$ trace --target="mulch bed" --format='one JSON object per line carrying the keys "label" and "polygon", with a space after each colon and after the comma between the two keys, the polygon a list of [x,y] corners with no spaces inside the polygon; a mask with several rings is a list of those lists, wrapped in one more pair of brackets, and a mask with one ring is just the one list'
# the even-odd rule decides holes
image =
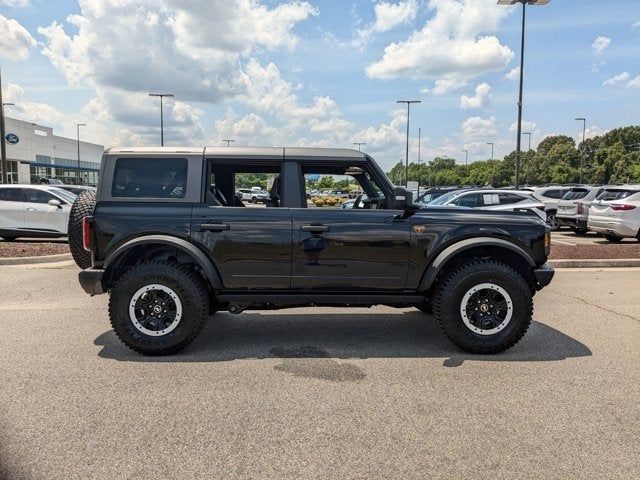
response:
{"label": "mulch bed", "polygon": [[592,245],[581,245],[573,246],[552,244],[550,256],[551,259],[619,259],[640,258],[640,242],[626,243],[620,244]]}
{"label": "mulch bed", "polygon": [[57,243],[44,241],[34,242],[26,242],[18,240],[12,242],[0,241],[0,258],[27,257],[62,254],[69,253],[69,248],[67,243]]}

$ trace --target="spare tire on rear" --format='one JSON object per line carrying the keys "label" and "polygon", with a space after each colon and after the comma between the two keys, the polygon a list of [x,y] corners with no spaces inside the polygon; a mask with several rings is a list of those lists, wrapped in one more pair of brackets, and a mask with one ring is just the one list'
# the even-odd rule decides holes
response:
{"label": "spare tire on rear", "polygon": [[75,262],[80,268],[84,269],[91,266],[91,253],[85,250],[83,246],[82,223],[83,217],[92,215],[96,201],[95,191],[88,191],[83,192],[78,195],[73,204],[70,213],[68,227],[68,240],[71,253]]}

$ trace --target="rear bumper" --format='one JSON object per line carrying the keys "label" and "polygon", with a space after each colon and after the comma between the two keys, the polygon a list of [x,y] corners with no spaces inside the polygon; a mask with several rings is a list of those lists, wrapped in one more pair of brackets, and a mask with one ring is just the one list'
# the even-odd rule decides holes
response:
{"label": "rear bumper", "polygon": [[538,291],[548,285],[554,277],[555,271],[553,267],[548,263],[546,263],[541,266],[533,270],[536,280],[536,287]]}
{"label": "rear bumper", "polygon": [[84,291],[89,294],[92,295],[102,294],[105,293],[102,283],[102,278],[104,273],[104,269],[94,269],[90,268],[81,271],[78,275],[80,284]]}
{"label": "rear bumper", "polygon": [[623,237],[635,237],[638,233],[640,226],[637,221],[611,217],[599,217],[591,218],[590,216],[588,223],[589,229],[599,233],[615,235]]}
{"label": "rear bumper", "polygon": [[570,215],[560,216],[562,215],[556,215],[556,219],[561,226],[565,226],[582,229],[587,229],[587,221],[585,216],[579,215],[572,216]]}

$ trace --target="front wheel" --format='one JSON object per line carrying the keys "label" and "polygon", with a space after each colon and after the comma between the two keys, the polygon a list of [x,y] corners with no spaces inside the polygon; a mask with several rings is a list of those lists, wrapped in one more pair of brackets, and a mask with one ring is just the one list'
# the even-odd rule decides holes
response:
{"label": "front wheel", "polygon": [[546,223],[550,228],[552,231],[556,231],[560,229],[560,225],[556,217],[556,211],[552,211],[547,213]]}
{"label": "front wheel", "polygon": [[624,238],[614,235],[609,234],[605,234],[603,235],[606,240],[613,243],[620,243],[623,239]]}
{"label": "front wheel", "polygon": [[209,311],[209,302],[208,293],[204,282],[197,272],[175,263],[163,261],[154,261],[135,267],[120,278],[111,292],[109,303],[109,313],[111,324],[117,336],[131,349],[145,355],[164,355],[176,353],[184,348],[195,339],[207,318]]}
{"label": "front wheel", "polygon": [[462,349],[472,353],[488,354],[501,352],[515,345],[522,337],[530,325],[533,309],[532,294],[528,284],[522,276],[508,265],[492,260],[475,260],[448,273],[439,281],[434,298],[434,315],[446,336],[455,344]]}

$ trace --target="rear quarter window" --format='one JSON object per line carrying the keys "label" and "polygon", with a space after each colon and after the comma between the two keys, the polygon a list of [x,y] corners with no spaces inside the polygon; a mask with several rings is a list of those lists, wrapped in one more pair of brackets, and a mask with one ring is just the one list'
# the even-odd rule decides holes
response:
{"label": "rear quarter window", "polygon": [[184,198],[186,195],[188,163],[186,158],[118,158],[115,164],[111,194],[114,197],[145,198]]}
{"label": "rear quarter window", "polygon": [[567,192],[562,198],[564,200],[574,200],[581,199],[587,196],[589,190],[585,189],[575,189]]}
{"label": "rear quarter window", "polygon": [[597,200],[609,201],[620,200],[627,198],[635,194],[640,192],[640,190],[628,189],[618,189],[614,190],[606,190],[600,194],[597,198]]}

